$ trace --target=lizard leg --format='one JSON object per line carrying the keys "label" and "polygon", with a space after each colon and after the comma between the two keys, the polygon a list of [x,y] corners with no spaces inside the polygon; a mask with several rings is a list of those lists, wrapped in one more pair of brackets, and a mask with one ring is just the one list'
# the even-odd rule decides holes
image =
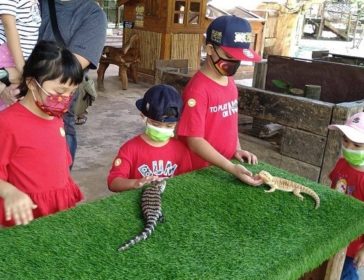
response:
{"label": "lizard leg", "polygon": [[265,190],[265,192],[273,192],[277,189],[276,188],[274,185],[270,185],[270,189],[269,190]]}
{"label": "lizard leg", "polygon": [[161,213],[159,217],[158,218],[158,222],[160,223],[164,223],[165,221],[165,216]]}
{"label": "lizard leg", "polygon": [[293,192],[293,194],[299,198],[301,200],[305,199],[304,198],[300,193],[300,190],[299,189],[295,189]]}

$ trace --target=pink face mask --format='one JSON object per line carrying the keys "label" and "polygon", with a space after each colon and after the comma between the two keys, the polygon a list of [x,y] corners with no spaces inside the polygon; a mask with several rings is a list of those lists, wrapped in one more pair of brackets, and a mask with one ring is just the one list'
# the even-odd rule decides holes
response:
{"label": "pink face mask", "polygon": [[52,116],[58,117],[62,117],[65,112],[67,112],[72,98],[72,96],[63,96],[59,93],[55,94],[51,94],[49,93],[41,87],[37,81],[36,82],[37,84],[40,88],[46,95],[46,99],[42,102],[38,101],[35,97],[35,96],[32,90],[33,97],[37,106],[44,112],[49,115]]}

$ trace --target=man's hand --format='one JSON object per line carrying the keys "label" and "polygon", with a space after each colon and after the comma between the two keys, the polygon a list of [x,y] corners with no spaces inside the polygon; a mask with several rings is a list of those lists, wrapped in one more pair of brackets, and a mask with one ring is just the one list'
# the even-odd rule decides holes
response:
{"label": "man's hand", "polygon": [[256,164],[258,163],[258,159],[257,159],[256,155],[253,154],[248,151],[238,149],[235,153],[234,155],[236,159],[243,163],[243,162],[247,162],[249,164]]}
{"label": "man's hand", "polygon": [[243,182],[248,184],[252,186],[258,186],[262,184],[263,184],[263,182],[261,178],[257,175],[253,176],[253,174],[243,166],[239,164],[235,164],[234,166],[233,173],[235,176]]}
{"label": "man's hand", "polygon": [[20,92],[20,90],[18,88],[19,85],[17,84],[12,84],[9,86],[4,88],[2,83],[0,83],[1,84],[0,89],[0,98],[5,104],[9,106],[17,101],[16,94],[17,96]]}

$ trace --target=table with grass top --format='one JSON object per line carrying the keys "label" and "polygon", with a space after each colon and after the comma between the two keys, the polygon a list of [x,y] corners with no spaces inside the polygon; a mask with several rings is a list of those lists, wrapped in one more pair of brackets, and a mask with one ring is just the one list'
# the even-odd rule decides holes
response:
{"label": "table with grass top", "polygon": [[276,191],[272,193],[263,192],[269,187],[252,187],[244,184],[231,175],[216,168],[212,167],[176,177],[167,181],[167,187],[163,195],[164,223],[159,224],[150,238],[121,253],[116,250],[121,243],[135,236],[144,227],[139,204],[141,190],[124,192],[94,202],[82,204],[73,209],[36,220],[29,225],[0,231],[0,279],[188,279],[266,279],[273,280],[296,279],[320,265],[358,236],[364,232],[364,204],[321,185],[263,163],[256,166],[247,166],[254,174],[264,169],[276,176],[284,177],[303,184],[315,190],[321,198],[321,206],[315,211],[313,200],[306,195],[303,202],[291,193]]}

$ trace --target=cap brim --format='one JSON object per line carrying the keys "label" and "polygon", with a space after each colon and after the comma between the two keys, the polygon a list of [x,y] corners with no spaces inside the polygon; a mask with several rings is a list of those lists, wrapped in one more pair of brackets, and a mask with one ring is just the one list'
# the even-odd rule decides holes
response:
{"label": "cap brim", "polygon": [[226,46],[221,46],[219,47],[232,57],[237,60],[244,61],[258,62],[261,61],[261,57],[254,51],[252,49],[225,47]]}
{"label": "cap brim", "polygon": [[329,125],[328,128],[332,130],[338,129],[349,139],[353,142],[361,144],[364,144],[364,133],[352,127],[345,125]]}
{"label": "cap brim", "polygon": [[138,99],[140,100],[137,100],[135,104],[138,110],[141,111],[142,111],[142,109],[143,99]]}

